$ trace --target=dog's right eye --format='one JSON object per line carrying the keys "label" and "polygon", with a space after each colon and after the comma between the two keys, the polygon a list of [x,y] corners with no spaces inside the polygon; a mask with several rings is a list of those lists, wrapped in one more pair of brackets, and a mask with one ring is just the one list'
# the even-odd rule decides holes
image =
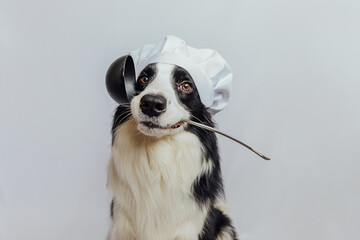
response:
{"label": "dog's right eye", "polygon": [[183,92],[189,93],[192,92],[193,89],[191,83],[187,82],[185,82],[181,83],[179,86],[178,84],[178,89]]}
{"label": "dog's right eye", "polygon": [[147,85],[149,82],[149,78],[145,76],[144,76],[140,78],[139,82],[143,85]]}

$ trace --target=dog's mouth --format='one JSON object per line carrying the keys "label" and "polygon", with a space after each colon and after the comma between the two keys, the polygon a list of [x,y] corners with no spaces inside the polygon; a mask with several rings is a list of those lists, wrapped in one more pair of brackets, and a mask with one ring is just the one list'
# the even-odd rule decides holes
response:
{"label": "dog's mouth", "polygon": [[184,121],[182,120],[172,125],[162,126],[155,123],[148,121],[144,121],[139,123],[151,129],[176,129],[180,127],[184,124]]}

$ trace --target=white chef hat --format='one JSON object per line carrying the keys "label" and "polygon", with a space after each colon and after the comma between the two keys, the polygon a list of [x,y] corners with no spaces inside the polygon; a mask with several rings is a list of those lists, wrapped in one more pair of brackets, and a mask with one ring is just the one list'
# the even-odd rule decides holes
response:
{"label": "white chef hat", "polygon": [[194,81],[200,96],[201,101],[207,108],[210,113],[214,115],[225,107],[229,98],[232,78],[232,72],[229,65],[227,63],[215,50],[209,49],[197,49],[186,45],[185,41],[175,36],[169,35],[158,44],[148,44],[130,53],[134,61],[136,74],[137,78],[141,72],[148,64],[157,62],[173,64],[181,67],[188,71]]}

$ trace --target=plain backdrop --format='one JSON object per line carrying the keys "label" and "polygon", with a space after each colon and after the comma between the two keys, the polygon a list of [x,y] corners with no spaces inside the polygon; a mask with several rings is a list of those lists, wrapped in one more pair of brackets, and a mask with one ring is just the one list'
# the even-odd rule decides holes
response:
{"label": "plain backdrop", "polygon": [[109,206],[110,198],[106,189],[106,170],[110,153],[112,116],[116,105],[107,94],[104,83],[106,70],[113,60],[146,43],[158,43],[166,34],[173,34],[186,40],[190,46],[216,49],[232,66],[234,77],[231,100],[226,108],[215,117],[220,129],[237,137],[272,158],[268,163],[234,142],[219,136],[223,174],[230,213],[241,240],[340,240],[358,240],[360,234],[360,2],[347,0],[249,0],[115,1],[66,0],[56,1],[34,0],[0,0],[0,240],[30,240],[97,240],[105,238],[109,224]]}

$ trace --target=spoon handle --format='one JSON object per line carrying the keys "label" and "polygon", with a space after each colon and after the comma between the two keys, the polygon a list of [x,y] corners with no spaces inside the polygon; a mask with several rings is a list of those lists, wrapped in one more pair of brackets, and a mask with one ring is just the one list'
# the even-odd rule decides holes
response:
{"label": "spoon handle", "polygon": [[187,120],[188,123],[194,126],[195,126],[211,131],[215,132],[228,138],[242,145],[255,153],[262,158],[266,160],[270,160],[271,159],[265,156],[248,145],[233,137],[216,129],[200,123],[189,120]]}

